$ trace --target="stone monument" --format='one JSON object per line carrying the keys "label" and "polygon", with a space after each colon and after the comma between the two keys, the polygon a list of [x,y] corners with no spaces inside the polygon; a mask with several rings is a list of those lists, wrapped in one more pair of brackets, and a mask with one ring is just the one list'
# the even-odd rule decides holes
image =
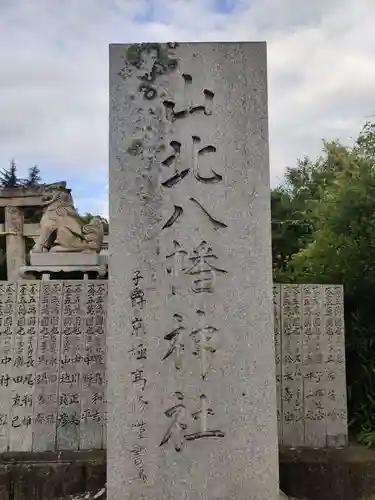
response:
{"label": "stone monument", "polygon": [[112,500],[141,499],[275,500],[279,497],[274,342],[273,338],[266,53],[266,43],[155,43],[135,45],[110,45],[110,236],[108,321],[108,497]]}
{"label": "stone monument", "polygon": [[106,272],[105,266],[99,264],[99,256],[104,236],[103,226],[100,216],[95,217],[86,225],[79,216],[75,207],[70,189],[66,188],[66,182],[58,182],[53,184],[45,186],[42,201],[44,208],[40,224],[40,233],[30,254],[30,266],[21,267],[21,276],[28,278],[34,278],[40,275],[45,276],[56,275],[60,277],[68,277],[73,273],[82,273],[86,276],[93,273],[99,278],[103,278]]}

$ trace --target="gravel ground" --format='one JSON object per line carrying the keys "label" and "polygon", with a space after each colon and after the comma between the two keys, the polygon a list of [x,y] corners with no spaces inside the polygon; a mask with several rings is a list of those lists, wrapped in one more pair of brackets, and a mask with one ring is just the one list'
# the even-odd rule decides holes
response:
{"label": "gravel ground", "polygon": [[[72,495],[59,499],[55,499],[58,500],[106,500],[106,490],[107,489],[103,488],[102,489],[96,492],[88,492],[83,494],[77,495]],[[294,497],[288,497],[284,494],[281,491],[280,496],[280,500],[308,500],[306,499],[298,499]]]}
{"label": "gravel ground", "polygon": [[103,488],[98,491],[94,492],[89,492],[77,495],[71,495],[58,499],[54,499],[57,500],[106,500],[106,490],[107,489]]}

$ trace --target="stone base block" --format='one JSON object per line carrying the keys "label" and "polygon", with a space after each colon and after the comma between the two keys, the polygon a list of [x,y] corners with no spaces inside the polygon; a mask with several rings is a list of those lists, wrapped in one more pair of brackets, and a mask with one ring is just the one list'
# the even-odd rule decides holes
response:
{"label": "stone base block", "polygon": [[20,268],[20,277],[23,279],[33,279],[31,280],[40,279],[86,279],[106,279],[108,269],[106,265],[54,265],[56,266],[48,265],[33,265],[31,266],[25,266]]}
{"label": "stone base block", "polygon": [[30,252],[30,262],[31,266],[46,266],[50,267],[73,266],[95,266],[99,265],[99,256],[96,252],[92,253],[74,252],[65,252],[67,253],[60,252],[36,253]]}
{"label": "stone base block", "polygon": [[280,463],[280,485],[283,491],[291,498],[314,500],[370,500],[375,499],[375,451],[359,445],[353,444],[341,449],[326,448],[317,450],[305,448],[289,449],[281,446],[279,453]]}

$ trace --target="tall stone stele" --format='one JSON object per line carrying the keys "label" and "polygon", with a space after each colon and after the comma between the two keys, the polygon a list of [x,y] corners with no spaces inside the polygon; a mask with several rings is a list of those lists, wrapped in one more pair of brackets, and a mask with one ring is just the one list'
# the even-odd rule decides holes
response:
{"label": "tall stone stele", "polygon": [[110,220],[108,380],[108,495],[111,500],[139,499],[276,500],[278,496],[278,464],[272,300],[266,53],[266,43],[168,43],[170,44],[110,45]]}

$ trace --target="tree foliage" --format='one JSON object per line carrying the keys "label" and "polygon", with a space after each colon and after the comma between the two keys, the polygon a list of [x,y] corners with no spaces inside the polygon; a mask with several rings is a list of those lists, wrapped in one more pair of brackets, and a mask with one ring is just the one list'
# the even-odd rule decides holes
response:
{"label": "tree foliage", "polygon": [[3,188],[16,188],[21,186],[21,181],[18,177],[17,172],[17,167],[14,159],[12,159],[10,165],[8,169],[2,169],[0,172],[0,186]]}
{"label": "tree foliage", "polygon": [[41,181],[40,172],[39,168],[35,165],[29,168],[28,175],[26,179],[19,178],[17,170],[17,166],[14,159],[12,159],[9,168],[5,168],[0,171],[0,187],[3,189],[28,188],[38,187]]}
{"label": "tree foliage", "polygon": [[[326,283],[343,284],[345,297],[347,377],[350,416],[353,429],[358,432],[361,440],[371,444],[375,442],[375,370],[372,363],[375,358],[375,325],[373,314],[373,298],[375,294],[375,124],[368,122],[363,128],[352,147],[345,147],[337,142],[325,143],[322,156],[313,162],[307,159],[299,162],[296,168],[287,170],[284,185],[272,192],[274,279],[298,283]],[[280,218],[284,224],[277,225],[273,222]]]}
{"label": "tree foliage", "polygon": [[40,185],[41,181],[40,171],[38,167],[35,165],[29,168],[28,176],[23,182],[23,186],[27,188],[32,188],[37,186]]}
{"label": "tree foliage", "polygon": [[[86,212],[86,213],[80,216],[84,224],[88,224],[94,216],[94,215],[88,212]],[[107,219],[103,217],[100,217],[101,221],[102,221],[104,230],[104,234],[108,235],[109,231],[109,223]]]}

